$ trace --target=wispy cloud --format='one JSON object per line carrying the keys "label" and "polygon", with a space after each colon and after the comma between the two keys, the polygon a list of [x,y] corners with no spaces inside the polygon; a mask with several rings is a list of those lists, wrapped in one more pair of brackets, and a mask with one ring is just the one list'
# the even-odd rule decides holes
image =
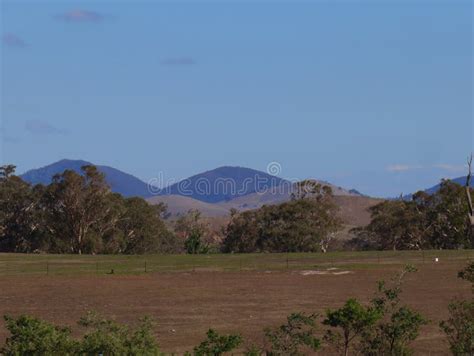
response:
{"label": "wispy cloud", "polygon": [[453,173],[466,171],[466,165],[461,165],[443,164],[436,164],[432,167],[435,168],[451,172],[453,172]]}
{"label": "wispy cloud", "polygon": [[188,66],[195,65],[196,61],[191,57],[172,57],[168,58],[166,58],[160,62],[162,63],[160,64],[167,66]]}
{"label": "wispy cloud", "polygon": [[390,172],[404,172],[418,169],[422,169],[423,167],[419,165],[415,165],[397,164],[393,164],[395,165],[390,165],[386,167],[386,170]]}
{"label": "wispy cloud", "polygon": [[446,171],[453,173],[458,173],[462,172],[466,170],[466,165],[459,165],[447,164],[439,163],[441,164],[436,164],[424,166],[420,165],[399,164],[395,164],[387,166],[386,169],[389,172],[404,172],[423,169],[428,170],[436,169]]}
{"label": "wispy cloud", "polygon": [[55,16],[56,19],[67,22],[74,23],[98,23],[103,21],[106,17],[102,14],[97,12],[87,10],[79,9],[70,11]]}
{"label": "wispy cloud", "polygon": [[23,39],[17,35],[13,33],[6,33],[2,35],[2,43],[7,46],[9,47],[22,48],[27,46],[26,42]]}
{"label": "wispy cloud", "polygon": [[68,134],[68,131],[63,129],[58,128],[52,125],[45,121],[41,120],[29,120],[25,122],[25,130],[30,133],[32,134],[39,135],[64,135]]}

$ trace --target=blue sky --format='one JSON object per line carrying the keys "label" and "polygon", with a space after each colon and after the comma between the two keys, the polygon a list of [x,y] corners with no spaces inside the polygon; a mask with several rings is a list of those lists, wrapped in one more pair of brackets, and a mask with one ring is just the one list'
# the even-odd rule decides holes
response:
{"label": "blue sky", "polygon": [[281,176],[288,178],[319,178],[375,196],[394,196],[436,184],[441,177],[456,177],[464,174],[466,157],[473,149],[473,6],[471,1],[371,1],[240,2],[60,1],[55,2],[2,0],[1,80],[2,163],[16,163],[19,172],[42,166],[63,158],[79,158],[115,167],[147,180],[163,172],[165,179],[178,179],[222,165],[238,165],[264,170],[270,161],[280,162],[282,169]]}

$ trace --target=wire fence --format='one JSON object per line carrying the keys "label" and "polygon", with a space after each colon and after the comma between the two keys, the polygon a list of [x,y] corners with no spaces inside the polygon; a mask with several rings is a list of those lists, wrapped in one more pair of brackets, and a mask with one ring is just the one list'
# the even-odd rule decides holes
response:
{"label": "wire fence", "polygon": [[15,254],[0,254],[0,276],[19,275],[73,275],[82,274],[93,275],[138,274],[164,272],[241,271],[302,270],[335,267],[343,267],[347,269],[359,269],[382,268],[394,265],[415,264],[413,265],[456,263],[462,264],[474,260],[474,250],[427,250],[425,251],[377,251],[355,252],[307,253],[272,253],[250,254],[220,254],[198,255],[143,255],[139,256],[109,255],[37,255]]}

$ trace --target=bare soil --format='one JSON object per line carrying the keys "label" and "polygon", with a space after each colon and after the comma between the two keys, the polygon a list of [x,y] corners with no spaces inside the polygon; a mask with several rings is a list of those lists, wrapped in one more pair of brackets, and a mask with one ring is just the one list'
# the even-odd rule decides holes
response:
{"label": "bare soil", "polygon": [[[367,303],[374,294],[377,279],[389,279],[396,271],[393,266],[380,266],[380,269],[354,270],[351,274],[336,275],[332,274],[322,275],[315,274],[301,275],[301,271],[219,272],[206,271],[158,273],[139,275],[61,276],[0,276],[0,314],[28,314],[40,317],[58,324],[71,326],[75,333],[80,333],[76,321],[90,309],[122,322],[133,323],[140,317],[146,315],[152,316],[158,323],[156,333],[163,351],[181,353],[192,348],[202,340],[208,328],[212,327],[221,332],[241,333],[248,343],[262,344],[264,327],[281,325],[290,312],[302,311],[323,313],[326,308],[340,307],[348,297],[356,297]],[[456,275],[463,263],[421,264],[418,273],[407,276],[403,296],[404,302],[423,313],[430,320],[430,324],[424,327],[419,338],[413,345],[417,354],[424,355],[447,354],[448,350],[445,339],[438,326],[439,321],[447,317],[447,305],[453,297],[471,297],[470,285],[458,279]],[[4,340],[8,333],[0,322],[0,340]]]}

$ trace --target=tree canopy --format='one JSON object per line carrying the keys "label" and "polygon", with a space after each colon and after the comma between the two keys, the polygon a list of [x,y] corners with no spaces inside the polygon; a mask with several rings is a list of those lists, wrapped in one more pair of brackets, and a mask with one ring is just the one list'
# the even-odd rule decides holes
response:
{"label": "tree canopy", "polygon": [[0,251],[9,252],[40,252],[81,254],[86,253],[125,253],[134,254],[168,252],[174,252],[178,249],[175,235],[168,230],[162,218],[165,207],[161,205],[153,206],[141,198],[123,198],[120,194],[112,193],[103,175],[93,166],[83,166],[81,174],[68,170],[54,176],[52,182],[47,186],[40,185],[32,186],[14,174],[15,166],[0,166]]}

